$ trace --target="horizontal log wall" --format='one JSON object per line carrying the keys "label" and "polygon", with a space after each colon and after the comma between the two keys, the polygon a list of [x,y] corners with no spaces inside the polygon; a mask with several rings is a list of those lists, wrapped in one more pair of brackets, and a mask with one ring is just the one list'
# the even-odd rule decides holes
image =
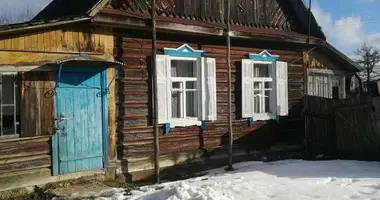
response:
{"label": "horizontal log wall", "polygon": [[[117,36],[117,57],[128,66],[120,72],[117,84],[118,128],[119,139],[118,144],[118,157],[130,164],[130,160],[140,157],[153,156],[153,138],[151,88],[150,67],[151,43],[150,39],[141,38],[141,33],[134,36],[127,36],[121,35]],[[228,144],[227,115],[228,117],[227,99],[226,49],[222,42],[218,41],[207,44],[206,41],[213,41],[206,39],[202,42],[170,40],[157,41],[157,53],[162,54],[163,47],[176,48],[184,43],[189,44],[192,48],[204,50],[207,57],[216,57],[217,95],[218,121],[207,122],[205,131],[201,132],[200,127],[173,128],[167,136],[160,132],[160,150],[162,155],[178,152],[183,152],[201,149],[214,150]],[[247,119],[241,119],[241,85],[240,87],[241,60],[247,58],[248,54],[261,52],[264,48],[252,48],[231,46],[232,71],[232,95],[233,124],[235,144],[248,149],[261,149],[266,148],[282,139],[283,136],[276,123],[272,121],[255,122],[253,127],[248,127]],[[302,129],[303,125],[300,115],[303,93],[303,86],[302,51],[288,50],[277,50],[266,48],[271,54],[280,55],[280,60],[289,62],[289,99],[291,116],[281,119],[285,125],[288,121],[292,124],[282,128],[294,128]],[[169,35],[157,38],[171,38]],[[181,36],[181,38],[195,38]]]}
{"label": "horizontal log wall", "polygon": [[36,137],[32,138],[21,138],[4,140],[0,140],[0,180],[2,176],[9,176],[10,174],[30,170],[41,170],[50,169],[51,163],[50,148],[51,150],[50,141],[50,137]]}

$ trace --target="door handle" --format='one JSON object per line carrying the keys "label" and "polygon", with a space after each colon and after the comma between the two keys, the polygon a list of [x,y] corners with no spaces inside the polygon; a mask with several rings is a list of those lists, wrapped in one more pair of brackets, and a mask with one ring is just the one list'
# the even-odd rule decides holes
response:
{"label": "door handle", "polygon": [[61,121],[70,119],[71,118],[63,117],[59,117],[61,118],[56,118],[53,120],[57,121]]}

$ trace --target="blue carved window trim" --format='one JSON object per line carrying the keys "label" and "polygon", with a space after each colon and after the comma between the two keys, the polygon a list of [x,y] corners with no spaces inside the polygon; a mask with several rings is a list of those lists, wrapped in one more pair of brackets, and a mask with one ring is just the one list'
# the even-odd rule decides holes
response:
{"label": "blue carved window trim", "polygon": [[257,54],[250,53],[249,55],[249,59],[257,61],[263,61],[276,62],[278,60],[279,56],[277,55],[273,55],[268,52],[269,51],[264,50],[263,51]]}
{"label": "blue carved window trim", "polygon": [[165,55],[181,57],[191,57],[196,58],[203,57],[204,55],[204,51],[202,50],[195,50],[187,44],[183,44],[183,45],[177,48],[164,48],[164,53]]}

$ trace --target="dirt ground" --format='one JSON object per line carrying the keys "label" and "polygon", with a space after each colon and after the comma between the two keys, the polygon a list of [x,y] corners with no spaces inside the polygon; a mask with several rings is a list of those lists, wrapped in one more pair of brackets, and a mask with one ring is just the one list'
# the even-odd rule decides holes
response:
{"label": "dirt ground", "polygon": [[[52,200],[50,199],[59,200],[75,200],[80,199],[82,200],[84,196],[90,200],[94,199],[101,191],[107,191],[107,189],[116,188],[123,188],[127,191],[134,187],[133,185],[124,183],[124,182],[116,180],[117,181],[106,181],[100,176],[95,177],[88,177],[67,181],[46,184],[46,185],[30,187],[31,188],[23,188],[1,192],[0,193],[0,200]],[[104,192],[101,193],[102,197],[106,197],[108,195]]]}
{"label": "dirt ground", "polygon": [[91,196],[91,194],[96,194],[106,189],[111,188],[103,183],[103,182],[94,180],[96,181],[91,181],[83,183],[75,184],[66,183],[64,186],[55,188],[51,191],[55,196],[63,198],[79,196],[84,196],[82,195],[88,194],[85,196]]}

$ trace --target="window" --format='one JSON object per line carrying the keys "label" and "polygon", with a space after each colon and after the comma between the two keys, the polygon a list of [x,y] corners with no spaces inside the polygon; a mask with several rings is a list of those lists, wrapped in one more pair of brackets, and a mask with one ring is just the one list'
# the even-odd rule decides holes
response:
{"label": "window", "polygon": [[197,79],[196,61],[171,60],[171,80],[172,86],[171,90],[172,100],[172,114],[171,118],[175,119],[198,118],[198,113],[197,100],[198,102],[197,89],[198,91],[197,85],[198,77]]}
{"label": "window", "polygon": [[256,120],[265,120],[272,119],[279,115],[287,115],[288,111],[287,69],[287,62],[265,61],[258,61],[251,59],[243,59],[242,64],[242,117],[252,117]]}
{"label": "window", "polygon": [[8,136],[15,135],[19,134],[19,127],[20,111],[19,106],[20,108],[19,79],[16,73],[12,73],[0,72],[0,136]]}
{"label": "window", "polygon": [[272,89],[272,84],[273,80],[272,75],[272,63],[268,64],[254,64],[253,67],[253,82],[254,88],[253,86],[254,96],[254,113],[258,113],[256,114],[263,113],[268,113],[272,112],[271,109],[272,108],[270,99],[271,100],[273,98]]}
{"label": "window", "polygon": [[201,125],[201,120],[216,120],[216,81],[215,58],[198,57],[187,57],[164,55],[157,55],[157,82],[158,106],[159,124],[165,124],[169,123],[171,127],[184,126]]}
{"label": "window", "polygon": [[[310,69],[308,75],[308,94],[312,96],[316,96],[328,98],[332,99],[335,95],[336,98],[345,98],[345,77],[343,73],[341,72],[335,72],[328,70],[327,70]],[[334,88],[336,88],[336,90],[337,94],[334,94]]]}

